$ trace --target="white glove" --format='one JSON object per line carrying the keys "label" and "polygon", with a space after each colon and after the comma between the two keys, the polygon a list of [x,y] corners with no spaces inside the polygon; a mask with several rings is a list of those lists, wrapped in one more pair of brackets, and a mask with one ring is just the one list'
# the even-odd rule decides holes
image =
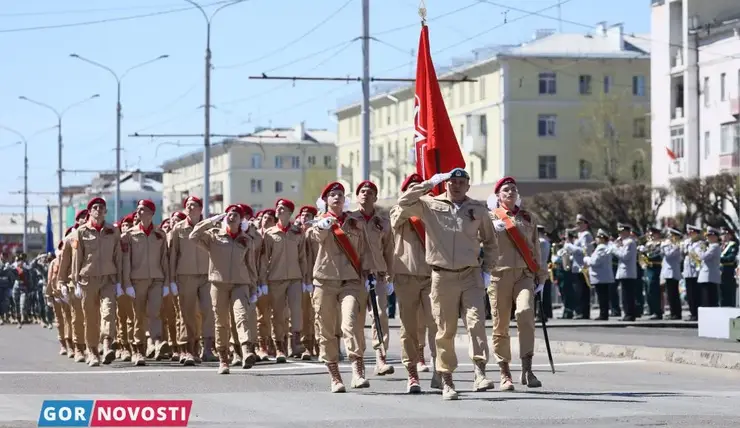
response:
{"label": "white glove", "polygon": [[167,285],[163,286],[162,297],[166,297],[170,294],[170,290],[169,286],[165,286]]}
{"label": "white glove", "polygon": [[388,297],[389,296],[394,293],[394,285],[391,281],[386,284],[386,289]]}
{"label": "white glove", "polygon": [[121,284],[119,283],[120,284],[116,284],[116,296],[117,298],[122,296],[124,293]]}
{"label": "white glove", "polygon": [[59,299],[55,298],[53,299],[49,297],[46,297],[46,303],[48,307],[52,308],[53,306],[53,302],[56,301],[58,302]]}
{"label": "white glove", "polygon": [[497,219],[493,221],[493,223],[494,229],[499,232],[502,232],[506,230],[506,225],[502,220],[498,219]]}
{"label": "white glove", "polygon": [[257,293],[250,295],[249,302],[251,304],[255,304],[257,302],[258,298],[259,297]]}
{"label": "white glove", "polygon": [[491,274],[489,273],[483,272],[482,275],[483,278],[484,288],[488,288],[490,286],[491,280]]}
{"label": "white glove", "polygon": [[226,213],[222,213],[220,214],[214,215],[209,218],[209,221],[216,222],[217,222],[225,218],[226,217]]}
{"label": "white glove", "polygon": [[178,296],[179,292],[177,285],[173,282],[171,282],[169,287],[171,292],[173,296]]}
{"label": "white glove", "polygon": [[318,228],[323,230],[327,230],[335,223],[335,219],[332,217],[325,217],[318,221],[316,224]]}
{"label": "white glove", "polygon": [[244,220],[243,218],[240,224],[241,224],[241,230],[243,231],[247,231],[249,224],[248,220],[245,218]]}
{"label": "white glove", "polygon": [[535,283],[535,288],[534,293],[537,294],[538,294],[542,292],[544,288],[544,284],[539,284]]}
{"label": "white glove", "polygon": [[451,173],[440,173],[433,175],[429,180],[429,182],[434,186],[436,186],[443,182],[447,181],[452,177]]}
{"label": "white glove", "polygon": [[62,299],[68,299],[68,289],[66,285],[64,285],[61,287],[61,291]]}
{"label": "white glove", "polygon": [[54,300],[56,303],[60,303],[63,301],[59,298],[54,298]]}
{"label": "white glove", "polygon": [[591,265],[591,257],[587,256],[585,257],[584,258],[584,263],[587,265]]}
{"label": "white glove", "polygon": [[313,284],[308,283],[302,285],[303,291],[303,292],[308,293],[314,292],[313,291],[314,287]]}
{"label": "white glove", "polygon": [[125,289],[125,294],[132,298],[135,298],[135,290],[133,286],[132,285],[128,285]]}
{"label": "white glove", "polygon": [[371,283],[369,279],[366,279],[365,283],[366,291],[368,291],[369,292],[371,287]]}
{"label": "white glove", "polygon": [[75,288],[75,296],[79,299],[83,298],[82,297],[82,289],[79,283],[78,283]]}
{"label": "white glove", "polygon": [[563,248],[562,247],[559,251],[558,249],[557,255],[561,257],[565,255],[566,253],[567,255],[567,251]]}
{"label": "white glove", "polygon": [[264,296],[268,295],[268,286],[265,284],[259,286],[260,290],[260,295],[262,296]]}
{"label": "white glove", "polygon": [[646,248],[645,245],[641,245],[636,249],[640,252],[645,252]]}

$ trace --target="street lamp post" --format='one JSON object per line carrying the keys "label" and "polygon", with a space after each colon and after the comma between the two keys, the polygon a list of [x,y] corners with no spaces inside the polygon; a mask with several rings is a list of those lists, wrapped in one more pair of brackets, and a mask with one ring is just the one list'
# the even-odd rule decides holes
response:
{"label": "street lamp post", "polygon": [[120,166],[121,138],[121,121],[122,117],[121,94],[121,83],[127,74],[133,70],[150,64],[169,57],[169,55],[160,55],[160,56],[133,66],[125,70],[120,76],[112,69],[106,66],[74,53],[69,56],[75,58],[107,71],[116,79],[117,85],[116,123],[116,181],[115,198],[114,217],[119,220],[120,196],[120,177],[121,173]]}
{"label": "street lamp post", "polygon": [[211,22],[217,13],[227,7],[241,3],[246,0],[237,0],[223,5],[218,8],[209,16],[199,4],[192,0],[184,0],[198,9],[202,14],[206,22],[206,40],[205,63],[205,77],[204,140],[204,151],[203,155],[204,167],[204,191],[203,198],[204,202],[203,213],[204,218],[209,216],[210,198],[210,120],[211,98],[211,81],[212,57],[210,45],[211,39]]}
{"label": "street lamp post", "polygon": [[89,97],[72,104],[60,111],[49,105],[29,98],[24,96],[20,96],[19,99],[32,103],[52,111],[57,116],[57,122],[58,160],[58,169],[57,173],[58,177],[58,223],[59,221],[58,232],[59,239],[62,239],[64,231],[63,216],[63,177],[62,154],[63,147],[62,128],[62,120],[66,112],[75,107],[99,97],[99,94],[95,94]]}

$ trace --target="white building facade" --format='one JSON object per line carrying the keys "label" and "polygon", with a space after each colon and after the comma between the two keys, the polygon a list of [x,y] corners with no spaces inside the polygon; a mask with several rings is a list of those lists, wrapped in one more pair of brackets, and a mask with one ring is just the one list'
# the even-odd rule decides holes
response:
{"label": "white building facade", "polygon": [[[740,163],[740,0],[652,0],[652,28],[651,88],[652,182],[655,187],[669,187],[671,179],[713,176],[722,172],[739,173]],[[670,217],[685,210],[682,203],[671,195],[661,209],[658,217]],[[677,157],[674,162],[669,156],[669,151]]]}

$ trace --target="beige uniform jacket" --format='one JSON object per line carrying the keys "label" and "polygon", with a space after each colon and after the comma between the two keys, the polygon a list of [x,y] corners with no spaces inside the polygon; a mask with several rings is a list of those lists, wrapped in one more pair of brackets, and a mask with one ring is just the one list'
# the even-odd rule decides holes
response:
{"label": "beige uniform jacket", "polygon": [[244,233],[251,238],[251,245],[250,259],[249,263],[253,265],[257,276],[258,284],[256,285],[262,285],[265,283],[261,281],[266,277],[266,266],[262,264],[261,256],[264,249],[263,240],[264,242],[263,233],[258,227],[249,222],[247,230]]}
{"label": "beige uniform jacket", "polygon": [[[528,212],[520,209],[514,216],[510,216],[514,222],[522,237],[532,253],[534,261],[538,263],[538,271],[532,273],[543,282],[548,276],[547,265],[542,265],[541,261],[541,251],[539,241],[539,233],[537,229],[537,220]],[[494,229],[496,242],[495,263],[494,271],[504,271],[510,269],[528,269],[527,265],[514,243],[510,238],[506,230],[498,231]],[[495,212],[490,213],[495,220],[499,219]]]}
{"label": "beige uniform jacket", "polygon": [[169,262],[169,276],[171,281],[176,282],[177,275],[207,275],[209,272],[209,255],[207,250],[201,246],[194,240],[189,238],[194,227],[187,218],[175,224],[170,233]]}
{"label": "beige uniform jacket", "polygon": [[[409,216],[417,216],[424,222],[426,230],[426,260],[428,264],[442,269],[458,271],[468,267],[481,267],[484,272],[490,273],[493,267],[496,241],[495,240],[491,214],[483,202],[468,198],[457,208],[444,194],[434,197],[426,195],[434,186],[428,181],[422,183],[412,184],[398,200],[398,205]],[[484,249],[482,266],[479,259],[481,247]]]}
{"label": "beige uniform jacket", "polygon": [[356,213],[363,219],[369,247],[368,262],[365,268],[379,275],[384,275],[387,282],[393,282],[393,271],[394,249],[393,233],[389,218],[380,216],[377,211],[370,217],[364,215],[361,211],[357,210]]}
{"label": "beige uniform jacket", "polygon": [[99,231],[88,222],[78,227],[71,244],[73,251],[73,276],[75,284],[80,283],[82,279],[93,277],[116,276],[116,284],[121,284],[122,277],[122,261],[120,241],[121,237],[119,229],[110,225],[103,225]]}
{"label": "beige uniform jacket", "polygon": [[[344,251],[337,242],[332,230],[323,230],[314,225],[307,232],[309,239],[317,244],[316,259],[313,270],[313,277],[322,280],[333,280],[344,281],[361,279]],[[336,223],[346,235],[359,258],[363,271],[368,270],[367,266],[371,263],[368,245],[368,241],[364,226],[364,220],[360,214],[353,212],[345,212],[343,220]],[[332,215],[325,213],[319,217],[320,219]]]}
{"label": "beige uniform jacket", "polygon": [[213,227],[219,224],[207,219],[198,223],[190,234],[190,238],[196,241],[209,252],[209,280],[216,283],[245,284],[249,286],[251,294],[255,292],[258,278],[253,261],[254,257],[253,253],[254,249],[252,238],[241,231],[234,237],[221,227]]}
{"label": "beige uniform jacket", "polygon": [[284,229],[277,225],[266,230],[263,237],[261,256],[259,266],[263,267],[261,274],[267,275],[262,277],[260,283],[264,284],[268,281],[295,280],[303,281],[305,277],[307,256],[306,240],[300,228],[296,226],[290,226]]}
{"label": "beige uniform jacket", "polygon": [[310,230],[310,227],[306,226],[303,233],[306,241],[306,248],[307,262],[306,275],[304,281],[307,284],[313,284],[313,273],[316,261],[319,246],[317,242],[310,239],[308,231]]}
{"label": "beige uniform jacket", "polygon": [[148,235],[140,225],[130,228],[121,238],[121,247],[123,255],[122,272],[123,285],[132,285],[132,280],[154,279],[164,281],[164,285],[169,285],[169,266],[168,251],[165,232],[153,227]]}
{"label": "beige uniform jacket", "polygon": [[61,286],[73,283],[73,279],[72,275],[73,271],[73,254],[72,243],[76,238],[77,229],[75,227],[65,239],[64,237],[62,250],[59,259],[59,267],[58,280]]}
{"label": "beige uniform jacket", "polygon": [[395,274],[402,274],[426,277],[431,276],[431,268],[426,261],[426,252],[424,244],[417,234],[410,222],[409,217],[402,208],[397,205],[390,209],[390,222],[394,232],[394,254],[395,258],[393,266],[393,270]]}
{"label": "beige uniform jacket", "polygon": [[55,259],[50,262],[48,269],[48,276],[46,285],[44,288],[44,295],[47,297],[56,297],[60,295],[60,289],[58,283],[59,259]]}

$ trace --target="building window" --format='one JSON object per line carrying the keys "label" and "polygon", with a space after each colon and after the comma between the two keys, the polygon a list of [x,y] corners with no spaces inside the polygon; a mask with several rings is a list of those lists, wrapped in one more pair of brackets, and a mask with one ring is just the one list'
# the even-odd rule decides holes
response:
{"label": "building window", "polygon": [[275,184],[275,193],[279,193],[278,194],[283,192],[283,183],[280,181],[276,181]]}
{"label": "building window", "polygon": [[721,101],[725,101],[726,99],[726,73],[722,73],[720,76],[720,91]]}
{"label": "building window", "polygon": [[704,159],[708,159],[710,155],[710,132],[708,131],[704,133]]}
{"label": "building window", "polygon": [[705,107],[709,107],[710,103],[710,81],[709,77],[705,77],[704,80],[702,92],[704,97],[704,105]]}
{"label": "building window", "polygon": [[550,94],[556,94],[556,74],[553,72],[544,72],[539,74],[539,95]]}
{"label": "building window", "polygon": [[557,171],[556,156],[538,156],[538,161],[539,179],[557,179]]}
{"label": "building window", "polygon": [[633,121],[633,138],[646,138],[646,118],[635,118]]}
{"label": "building window", "polygon": [[610,93],[610,90],[612,85],[612,81],[611,76],[607,75],[606,74],[603,78],[603,93],[606,94]]}
{"label": "building window", "polygon": [[281,156],[276,156],[275,159],[275,168],[278,169],[282,169],[283,167],[283,157]]}
{"label": "building window", "polygon": [[592,165],[589,161],[581,159],[580,161],[579,159],[579,178],[583,180],[586,180],[591,179],[592,175]]}
{"label": "building window", "polygon": [[543,137],[550,137],[556,135],[556,115],[538,115],[538,136]]}
{"label": "building window", "polygon": [[634,161],[633,160],[632,169],[632,176],[634,180],[641,180],[644,178],[645,174],[645,168],[644,163],[642,159],[638,159]]}
{"label": "building window", "polygon": [[291,168],[294,169],[299,169],[300,167],[300,157],[296,156],[292,156],[291,159]]}
{"label": "building window", "polygon": [[254,193],[262,193],[262,180],[260,179],[251,179],[250,182],[251,192]]}
{"label": "building window", "polygon": [[324,166],[327,168],[331,168],[332,166],[332,156],[325,155],[324,158]]}
{"label": "building window", "polygon": [[480,135],[485,136],[487,136],[487,119],[485,114],[479,116],[479,118],[480,124],[479,122]]}
{"label": "building window", "polygon": [[645,96],[646,94],[645,80],[645,76],[641,75],[636,75],[638,76],[633,76],[632,83],[632,91],[634,96]]}
{"label": "building window", "polygon": [[682,127],[671,128],[671,150],[675,155],[678,160],[684,157],[684,128]]}
{"label": "building window", "polygon": [[251,159],[251,168],[255,169],[259,169],[262,168],[262,155],[260,154],[252,154]]}
{"label": "building window", "polygon": [[[310,156],[308,156],[308,162],[309,166],[314,166],[316,163],[316,157],[312,155]],[[352,153],[350,153],[350,166],[352,163]]]}
{"label": "building window", "polygon": [[582,95],[588,95],[592,93],[591,82],[591,76],[589,75],[580,75],[579,78],[579,93]]}
{"label": "building window", "polygon": [[729,123],[721,125],[720,146],[720,154],[724,154],[731,153],[735,151],[737,146],[736,142],[740,140],[740,125],[737,123]]}

